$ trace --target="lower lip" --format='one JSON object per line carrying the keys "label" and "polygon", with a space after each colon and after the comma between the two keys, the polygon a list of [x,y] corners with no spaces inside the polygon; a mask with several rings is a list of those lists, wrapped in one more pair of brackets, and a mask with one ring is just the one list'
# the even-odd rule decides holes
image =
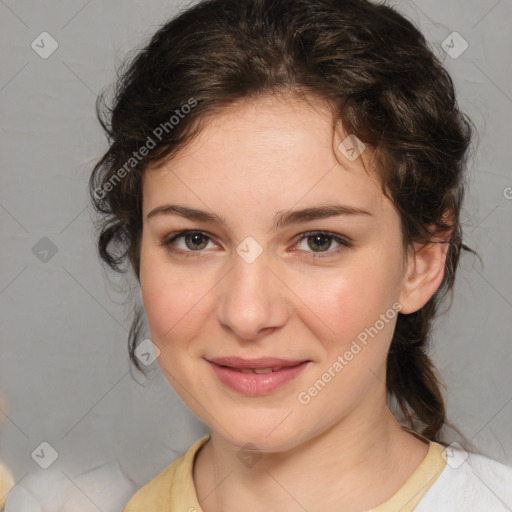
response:
{"label": "lower lip", "polygon": [[245,373],[209,362],[210,365],[217,376],[222,383],[233,390],[247,395],[254,396],[269,394],[284,386],[298,376],[306,367],[310,363],[306,361],[296,366],[290,367],[285,367],[277,371],[263,374],[249,373]]}

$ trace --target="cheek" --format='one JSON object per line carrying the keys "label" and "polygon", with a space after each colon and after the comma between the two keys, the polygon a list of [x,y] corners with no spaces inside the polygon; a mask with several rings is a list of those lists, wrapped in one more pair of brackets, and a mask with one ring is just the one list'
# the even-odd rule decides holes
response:
{"label": "cheek", "polygon": [[201,314],[201,307],[205,298],[205,294],[210,287],[205,281],[204,275],[199,279],[198,273],[188,272],[169,264],[166,259],[156,252],[142,251],[141,256],[140,282],[142,297],[153,341],[162,350],[169,350],[169,341],[174,339],[178,342],[192,336],[192,331],[200,324],[197,320],[197,316]]}
{"label": "cheek", "polygon": [[[322,345],[324,359],[319,360],[318,373],[309,383],[311,387],[300,390],[311,398],[309,405],[313,415],[323,416],[326,422],[338,420],[341,412],[346,413],[363,400],[368,391],[375,386],[385,386],[382,372],[385,367],[389,347],[398,313],[395,297],[396,285],[391,267],[387,269],[380,265],[361,265],[351,266],[348,272],[341,270],[323,279],[313,279],[319,286],[315,288],[304,286],[301,297],[307,305],[314,305],[314,312],[322,321],[310,320],[320,327],[314,332]],[[325,407],[326,402],[332,405],[327,413]]]}
{"label": "cheek", "polygon": [[[323,348],[323,354],[316,352],[320,359],[318,378],[331,379],[332,383],[322,392],[324,399],[338,404],[334,409],[339,410],[352,407],[381,378],[398,313],[396,307],[396,274],[393,270],[393,265],[386,265],[382,258],[373,258],[363,261],[362,257],[357,264],[348,265],[320,278],[311,277],[310,286],[303,286],[302,290],[304,303],[313,308],[316,317],[311,317],[309,325],[313,331],[313,325],[320,326],[313,332]],[[335,377],[322,373],[330,370]]]}
{"label": "cheek", "polygon": [[301,284],[297,283],[298,295],[306,306],[313,312],[326,338],[332,343],[349,342],[363,330],[375,324],[382,314],[389,310],[396,299],[396,285],[391,269],[386,270],[382,265],[366,265],[362,263],[345,269],[341,268],[330,272],[320,272],[316,275],[312,274],[305,280]]}

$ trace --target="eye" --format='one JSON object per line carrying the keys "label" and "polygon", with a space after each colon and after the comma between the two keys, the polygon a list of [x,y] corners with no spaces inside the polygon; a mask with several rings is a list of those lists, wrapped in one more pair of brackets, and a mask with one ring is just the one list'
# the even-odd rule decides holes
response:
{"label": "eye", "polygon": [[[212,240],[210,236],[203,232],[199,231],[195,231],[185,230],[171,235],[171,236],[161,242],[161,245],[166,247],[170,252],[194,253],[198,253],[208,246],[208,242]],[[182,239],[182,243],[177,245],[176,241]],[[185,256],[192,256],[195,254],[185,254]]]}
{"label": "eye", "polygon": [[[311,256],[314,258],[319,258],[328,257],[345,250],[353,245],[347,240],[337,235],[328,232],[317,231],[313,232],[302,233],[297,245],[298,246],[303,243],[312,251],[303,248],[298,250],[305,250],[312,253]],[[333,241],[339,245],[330,251]],[[325,255],[318,253],[326,253]]]}

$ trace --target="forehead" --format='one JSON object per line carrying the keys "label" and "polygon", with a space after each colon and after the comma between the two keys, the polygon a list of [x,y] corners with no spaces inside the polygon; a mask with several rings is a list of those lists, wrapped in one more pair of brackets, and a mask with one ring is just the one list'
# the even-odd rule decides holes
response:
{"label": "forehead", "polygon": [[370,205],[375,209],[384,200],[375,175],[367,173],[369,151],[365,150],[359,158],[351,161],[339,151],[338,146],[348,135],[339,124],[333,132],[333,115],[327,104],[317,101],[306,101],[295,97],[265,97],[239,102],[207,120],[198,136],[166,163],[146,170],[143,176],[144,210],[145,214],[161,202],[169,200],[193,201],[194,205],[214,203],[216,207],[239,202],[241,197],[252,203],[290,207],[299,201],[304,203],[317,201],[344,202],[364,208]]}

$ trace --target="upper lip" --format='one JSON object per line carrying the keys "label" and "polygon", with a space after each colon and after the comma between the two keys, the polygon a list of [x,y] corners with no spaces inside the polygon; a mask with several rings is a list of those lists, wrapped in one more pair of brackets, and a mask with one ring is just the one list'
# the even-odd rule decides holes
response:
{"label": "upper lip", "polygon": [[208,361],[217,365],[230,367],[240,369],[252,369],[275,368],[291,367],[308,361],[305,360],[293,360],[269,357],[265,357],[252,359],[248,359],[232,356],[207,359]]}

